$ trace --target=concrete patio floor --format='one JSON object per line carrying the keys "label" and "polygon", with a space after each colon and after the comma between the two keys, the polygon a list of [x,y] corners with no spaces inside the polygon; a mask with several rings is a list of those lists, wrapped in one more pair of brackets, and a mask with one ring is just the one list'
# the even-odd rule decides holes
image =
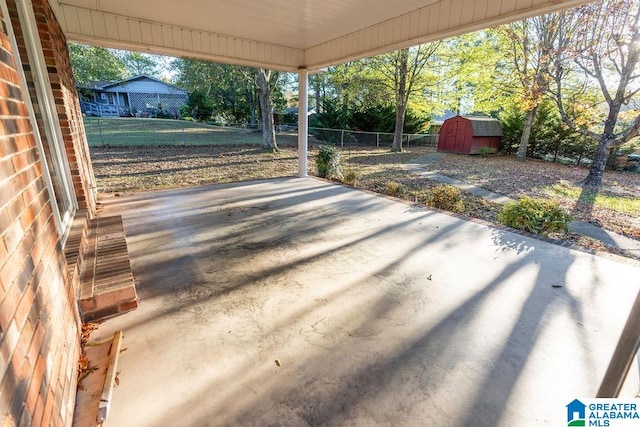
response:
{"label": "concrete patio floor", "polygon": [[[103,323],[92,338],[98,340],[110,337],[116,330],[124,330],[119,380],[106,426],[305,425],[566,425],[566,405],[575,398],[594,397],[640,284],[640,264],[599,257],[315,179],[287,178],[110,197],[104,200],[105,214],[123,214],[133,271],[139,283],[140,306],[136,311]],[[631,396],[637,391],[637,370],[628,388]]]}

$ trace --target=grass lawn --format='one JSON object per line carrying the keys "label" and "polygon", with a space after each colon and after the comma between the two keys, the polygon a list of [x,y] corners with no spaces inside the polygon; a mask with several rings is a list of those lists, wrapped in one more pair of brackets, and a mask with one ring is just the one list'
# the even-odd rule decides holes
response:
{"label": "grass lawn", "polygon": [[[181,120],[133,118],[112,118],[84,117],[84,123],[88,142],[90,147],[106,146],[110,147],[119,146],[145,146],[208,145],[229,145],[250,144],[259,145],[261,141],[261,133],[254,130],[221,127],[212,125]],[[296,137],[284,136],[282,137],[290,139]]]}
{"label": "grass lawn", "polygon": [[564,197],[590,205],[603,208],[607,208],[614,211],[640,217],[640,198],[627,195],[587,192],[583,192],[581,187],[567,182],[554,184],[548,189],[549,195]]}

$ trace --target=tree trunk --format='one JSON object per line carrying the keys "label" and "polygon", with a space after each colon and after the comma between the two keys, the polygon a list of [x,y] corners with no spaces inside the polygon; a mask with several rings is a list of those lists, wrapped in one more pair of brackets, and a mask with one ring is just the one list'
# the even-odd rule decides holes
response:
{"label": "tree trunk", "polygon": [[394,136],[392,148],[392,151],[398,152],[402,151],[402,139],[404,123],[406,109],[406,105],[396,105],[396,118],[394,130]]}
{"label": "tree trunk", "polygon": [[587,176],[583,182],[583,187],[590,187],[596,189],[601,186],[604,174],[611,150],[616,143],[614,135],[615,124],[617,123],[619,111],[622,105],[622,101],[619,96],[609,103],[609,112],[605,122],[603,132],[594,158]]}
{"label": "tree trunk", "polygon": [[322,100],[321,91],[321,85],[320,76],[316,74],[314,79],[313,80],[313,85],[315,97],[315,107],[316,113],[321,113],[322,111],[322,103],[321,98]]}
{"label": "tree trunk", "polygon": [[601,186],[604,173],[611,150],[611,144],[607,138],[603,137],[599,144],[588,174],[583,183],[583,187],[599,188]]}
{"label": "tree trunk", "polygon": [[277,152],[278,150],[276,140],[273,113],[273,105],[271,97],[272,88],[270,86],[268,71],[262,69],[258,69],[256,77],[256,85],[258,89],[258,95],[261,113],[262,123],[262,146],[263,150]]}
{"label": "tree trunk", "polygon": [[248,93],[249,102],[250,106],[250,128],[255,128],[256,124],[256,112],[257,108],[256,101],[255,89],[254,89]]}
{"label": "tree trunk", "polygon": [[537,110],[537,106],[526,112],[522,135],[519,147],[517,153],[517,158],[520,160],[526,160],[527,149],[535,116]]}
{"label": "tree trunk", "polygon": [[396,97],[396,117],[392,150],[396,152],[402,151],[402,136],[403,132],[405,115],[408,101],[407,84],[408,61],[409,53],[409,49],[403,49],[398,52],[399,57],[398,60],[397,80]]}

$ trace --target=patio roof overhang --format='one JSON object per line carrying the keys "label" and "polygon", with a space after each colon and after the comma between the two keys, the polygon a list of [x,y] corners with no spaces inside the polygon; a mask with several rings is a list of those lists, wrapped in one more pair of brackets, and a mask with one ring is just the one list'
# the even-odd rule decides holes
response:
{"label": "patio roof overhang", "polygon": [[340,63],[477,30],[536,15],[585,4],[590,0],[324,0],[287,1],[283,0],[185,0],[178,2],[171,0],[50,0],[52,7],[69,41],[117,48],[201,59],[240,65],[287,71],[307,70],[312,71]]}

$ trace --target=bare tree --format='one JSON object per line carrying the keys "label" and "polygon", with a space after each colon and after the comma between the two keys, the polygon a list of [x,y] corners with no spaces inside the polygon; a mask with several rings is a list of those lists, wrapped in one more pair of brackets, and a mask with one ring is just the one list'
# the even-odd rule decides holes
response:
{"label": "bare tree", "polygon": [[278,81],[279,73],[270,70],[260,69],[256,69],[255,74],[255,83],[258,90],[258,95],[262,121],[262,133],[263,137],[262,146],[263,150],[277,152],[278,148],[276,140],[273,113],[273,104],[272,95]]}
{"label": "bare tree", "polygon": [[[636,0],[607,0],[589,4],[563,14],[564,23],[556,44],[554,63],[552,72],[555,83],[555,96],[563,121],[574,130],[599,141],[598,147],[589,172],[583,183],[584,187],[597,188],[601,186],[604,173],[611,150],[637,136],[640,128],[640,113],[625,125],[620,123],[620,111],[640,90],[640,72],[638,65],[640,58],[640,3]],[[570,114],[572,98],[566,88],[567,82],[577,78],[576,72],[580,72],[584,86],[590,81],[595,81],[600,89],[604,100],[606,118],[599,133],[585,126],[579,126]]]}

